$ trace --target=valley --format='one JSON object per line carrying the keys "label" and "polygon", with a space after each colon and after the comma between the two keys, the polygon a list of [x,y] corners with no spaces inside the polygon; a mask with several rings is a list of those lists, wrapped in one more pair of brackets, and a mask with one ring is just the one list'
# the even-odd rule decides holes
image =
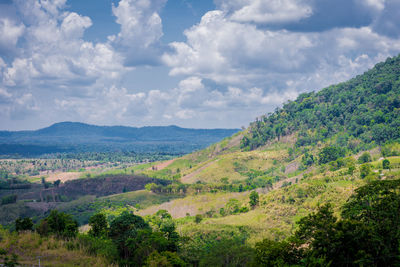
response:
{"label": "valley", "polygon": [[[35,252],[45,241],[59,247],[52,252],[62,256],[66,247],[71,253],[71,260],[88,256],[84,263],[111,265],[162,264],[156,260],[162,259],[171,264],[162,266],[275,266],[309,266],[314,261],[323,266],[329,263],[341,265],[345,259],[354,264],[362,260],[372,264],[397,263],[396,259],[387,258],[387,254],[398,249],[398,243],[378,252],[366,249],[352,257],[337,249],[338,261],[330,254],[318,250],[318,236],[313,236],[313,227],[330,227],[348,234],[346,226],[352,234],[363,233],[360,244],[369,240],[369,234],[386,240],[377,229],[381,226],[378,219],[362,209],[353,210],[349,203],[356,207],[364,196],[369,201],[366,210],[386,217],[374,209],[387,201],[394,205],[384,206],[392,212],[400,201],[397,183],[400,179],[400,56],[389,59],[363,74],[347,82],[325,88],[318,92],[301,94],[296,100],[287,103],[273,113],[259,117],[242,131],[233,130],[207,146],[211,139],[205,136],[200,150],[196,141],[189,151],[171,146],[164,150],[143,153],[123,151],[112,152],[86,151],[73,154],[59,152],[43,157],[9,158],[0,160],[0,196],[2,200],[0,208],[0,220],[5,238],[0,243],[0,248],[17,254],[21,263],[32,264]],[[30,217],[38,232],[51,230],[46,224],[55,216],[54,209],[75,221],[81,232],[63,238],[43,237],[36,233],[24,232],[19,239],[6,232],[16,230],[16,220]],[[105,233],[94,235],[94,216],[104,217]],[[20,254],[20,246],[35,246],[31,255]],[[66,125],[60,124],[41,131],[46,132],[65,130]],[[391,214],[388,224],[398,222],[400,213]],[[13,138],[21,143],[26,133],[15,133]],[[360,225],[365,215],[371,220],[369,225]],[[43,259],[51,262],[53,256],[49,251]],[[336,242],[349,242],[331,234]],[[134,234],[130,232],[130,225],[135,225]],[[398,224],[394,230],[399,238]],[[122,233],[117,231],[125,228],[129,229]],[[35,139],[42,142],[43,135]],[[291,257],[282,258],[285,252]],[[90,130],[93,126],[83,126]],[[57,232],[56,237],[64,235]],[[12,237],[19,240],[11,242]],[[125,240],[125,235],[132,239]],[[353,249],[354,244],[347,245]]]}

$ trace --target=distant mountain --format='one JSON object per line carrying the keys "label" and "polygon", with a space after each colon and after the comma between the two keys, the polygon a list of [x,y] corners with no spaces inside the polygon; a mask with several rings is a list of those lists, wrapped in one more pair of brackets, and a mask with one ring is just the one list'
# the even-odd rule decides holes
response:
{"label": "distant mountain", "polygon": [[239,129],[193,129],[183,128],[176,126],[154,126],[142,127],[110,126],[99,126],[76,122],[60,122],[39,130],[29,131],[0,131],[0,154],[24,154],[24,150],[35,151],[40,154],[48,149],[49,153],[60,152],[75,151],[79,152],[92,151],[133,150],[151,152],[176,152],[185,153],[205,147],[239,131]]}
{"label": "distant mountain", "polygon": [[290,101],[272,114],[265,115],[250,124],[247,135],[242,139],[242,148],[251,150],[288,135],[295,135],[297,138],[296,147],[313,145],[330,140],[330,142],[340,147],[346,147],[354,152],[365,149],[374,144],[382,144],[386,142],[400,140],[400,56],[396,56],[378,64],[370,70],[346,82],[330,86],[318,92],[305,93],[300,95],[295,101]]}

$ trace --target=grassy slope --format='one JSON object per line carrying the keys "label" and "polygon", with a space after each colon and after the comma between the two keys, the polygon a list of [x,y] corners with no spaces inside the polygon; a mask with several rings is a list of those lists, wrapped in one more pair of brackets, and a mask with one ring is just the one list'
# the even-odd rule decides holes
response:
{"label": "grassy slope", "polygon": [[[335,171],[330,171],[329,165],[321,166],[315,166],[303,171],[297,170],[302,154],[289,159],[288,148],[292,146],[294,140],[286,140],[249,152],[240,152],[238,149],[221,153],[215,152],[217,144],[205,151],[198,152],[177,160],[173,163],[190,159],[199,164],[185,170],[183,165],[179,165],[184,174],[195,174],[188,179],[183,178],[184,182],[193,183],[197,181],[208,182],[219,182],[221,178],[228,177],[229,181],[242,180],[246,178],[236,171],[237,166],[247,169],[265,170],[273,168],[275,170],[269,175],[280,175],[282,180],[275,184],[273,190],[267,192],[260,190],[260,206],[247,213],[222,217],[218,214],[218,210],[226,204],[230,198],[236,198],[244,205],[248,205],[248,192],[240,193],[208,193],[191,196],[154,206],[139,212],[144,215],[153,213],[160,209],[166,209],[175,217],[180,219],[179,230],[181,234],[188,235],[192,232],[218,230],[229,228],[245,227],[250,233],[249,243],[253,243],[267,237],[273,239],[279,239],[287,237],[295,227],[295,222],[302,217],[315,210],[321,203],[332,202],[337,211],[346,201],[356,188],[366,183],[368,179],[361,179],[359,172],[359,164],[356,164],[356,170],[353,175],[349,175],[347,166]],[[393,167],[392,171],[382,170],[382,160],[378,149],[374,149],[371,153],[375,161],[370,163],[373,167],[374,173],[383,172],[385,178],[391,179],[399,177],[400,157],[388,157]],[[193,219],[183,218],[187,212],[192,216],[196,214],[203,214],[211,209],[215,209],[217,213],[213,218],[205,219],[199,224],[195,224]],[[322,143],[314,147],[310,147],[310,152],[316,154]],[[287,186],[282,186],[286,182],[292,182]],[[359,155],[352,156],[355,161]],[[178,166],[168,166],[167,168],[175,168]],[[150,176],[152,171],[147,171]]]}
{"label": "grassy slope", "polygon": [[110,266],[105,259],[93,256],[89,256],[82,250],[78,248],[71,249],[67,249],[67,242],[55,239],[53,237],[43,238],[38,235],[38,234],[30,232],[21,233],[18,235],[14,233],[12,234],[5,230],[0,229],[0,236],[1,234],[0,248],[6,250],[9,254],[13,253],[18,256],[18,262],[24,266],[29,266],[38,265],[39,256],[40,258],[41,266],[61,266],[66,267],[71,266]]}

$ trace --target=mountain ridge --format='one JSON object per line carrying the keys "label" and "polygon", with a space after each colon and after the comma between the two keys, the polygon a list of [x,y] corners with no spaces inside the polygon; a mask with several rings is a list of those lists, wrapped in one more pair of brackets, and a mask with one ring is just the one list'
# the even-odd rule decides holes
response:
{"label": "mountain ridge", "polygon": [[[174,125],[168,126],[152,126],[140,127],[118,126],[100,126],[87,124],[79,122],[60,122],[47,127],[36,130],[26,131],[0,131],[0,146],[19,145],[25,146],[27,145],[54,146],[54,145],[66,147],[74,146],[74,150],[86,151],[111,150],[126,150],[162,152],[166,150],[183,152],[187,153],[197,149],[203,148],[239,131],[239,129],[196,129],[182,128]],[[10,151],[14,148],[9,147],[2,150]],[[19,147],[18,151],[23,151],[24,148]],[[0,154],[4,154],[1,149]]]}

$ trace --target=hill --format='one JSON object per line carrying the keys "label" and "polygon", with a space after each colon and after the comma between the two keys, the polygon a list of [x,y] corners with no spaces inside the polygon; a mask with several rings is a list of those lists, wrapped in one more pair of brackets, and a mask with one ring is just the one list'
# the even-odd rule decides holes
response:
{"label": "hill", "polygon": [[281,108],[270,114],[262,116],[250,125],[249,129],[241,144],[242,148],[249,150],[262,146],[272,141],[289,135],[296,134],[297,138],[296,146],[306,146],[329,140],[338,146],[347,148],[355,152],[368,148],[370,144],[382,144],[391,140],[399,140],[400,136],[400,56],[396,56],[378,64],[372,69],[346,82],[330,86],[318,92],[305,93],[300,95],[295,101],[290,101]]}
{"label": "hill", "polygon": [[[400,147],[399,143],[400,131],[399,111],[400,105],[400,57],[394,57],[376,65],[373,69],[347,82],[331,86],[320,91],[301,95],[294,101],[250,124],[249,128],[205,149],[174,160],[161,168],[152,168],[140,169],[140,165],[135,169],[149,176],[173,180],[187,185],[187,197],[146,208],[141,214],[150,214],[161,209],[166,209],[177,218],[182,218],[181,232],[188,234],[196,232],[215,231],[245,227],[250,231],[249,241],[253,243],[265,237],[277,240],[283,239],[296,229],[296,222],[302,217],[316,210],[319,205],[331,202],[337,213],[358,187],[376,180],[400,178]],[[260,195],[260,206],[249,212],[228,214],[220,213],[221,209],[227,209],[230,199],[237,199],[239,208],[248,206],[248,198],[250,190],[257,190]],[[185,214],[195,215],[200,214],[207,218],[198,225],[185,219]],[[169,192],[155,187],[154,192]],[[384,162],[390,162],[390,169],[384,167]]]}
{"label": "hill", "polygon": [[161,152],[165,152],[188,153],[194,150],[203,148],[228,136],[238,131],[238,129],[189,129],[176,126],[154,126],[144,127],[108,126],[98,126],[75,122],[60,122],[45,128],[33,131],[0,131],[0,152],[2,155],[13,154],[17,154],[25,156],[61,152],[114,151]]}
{"label": "hill", "polygon": [[[81,223],[88,223],[93,213],[102,212],[105,219],[112,225],[131,212],[141,215],[159,237],[165,234],[162,229],[173,229],[183,237],[175,253],[189,265],[198,266],[227,266],[227,262],[237,266],[248,266],[254,258],[263,263],[254,266],[294,265],[299,266],[319,265],[324,266],[334,261],[338,267],[350,262],[355,266],[365,261],[367,265],[388,266],[392,264],[379,264],[381,259],[397,258],[399,239],[400,202],[399,185],[400,176],[399,109],[399,95],[400,57],[395,57],[377,65],[371,70],[347,82],[331,86],[316,93],[302,94],[294,101],[252,123],[248,129],[228,137],[202,150],[163,162],[152,162],[112,170],[114,178],[105,172],[104,182],[113,183],[119,172],[148,176],[141,184],[128,190],[145,189],[127,193],[116,178],[116,189],[108,192],[115,195],[100,194],[78,197],[72,201],[55,203],[52,197],[33,205],[52,205],[71,215]],[[23,210],[24,200],[12,200],[8,195],[2,198],[3,214],[11,214],[13,210],[21,209],[20,214],[30,214],[28,210]],[[74,192],[79,187],[95,187],[91,184],[97,181],[84,179],[59,186],[71,187]],[[155,245],[160,238],[154,238],[145,245]],[[365,202],[369,209],[365,213]],[[336,251],[328,255],[326,251]],[[156,253],[153,258],[161,258]],[[47,191],[56,190],[54,186]],[[389,243],[390,249],[384,249]]]}

